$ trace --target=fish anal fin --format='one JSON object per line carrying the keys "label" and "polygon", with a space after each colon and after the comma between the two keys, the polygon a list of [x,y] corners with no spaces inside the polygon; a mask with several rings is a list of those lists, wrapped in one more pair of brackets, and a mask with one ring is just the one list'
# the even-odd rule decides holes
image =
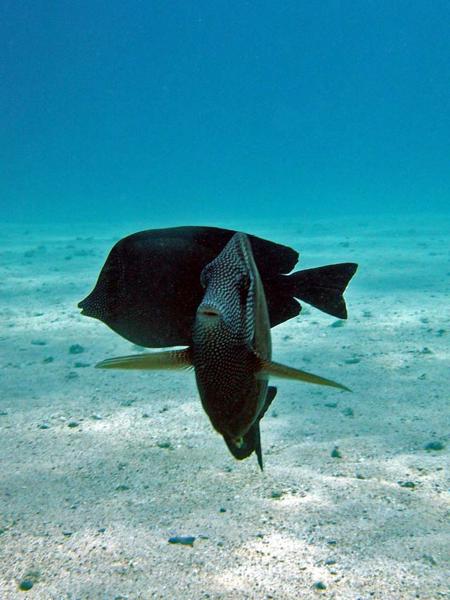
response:
{"label": "fish anal fin", "polygon": [[260,376],[267,376],[276,377],[299,381],[332,387],[347,391],[351,391],[350,389],[343,385],[332,380],[327,379],[314,374],[284,365],[279,363],[268,361],[260,360]]}
{"label": "fish anal fin", "polygon": [[192,367],[192,362],[191,349],[187,348],[183,350],[175,350],[124,356],[107,359],[96,364],[96,368],[107,369],[153,370],[163,370],[188,369]]}

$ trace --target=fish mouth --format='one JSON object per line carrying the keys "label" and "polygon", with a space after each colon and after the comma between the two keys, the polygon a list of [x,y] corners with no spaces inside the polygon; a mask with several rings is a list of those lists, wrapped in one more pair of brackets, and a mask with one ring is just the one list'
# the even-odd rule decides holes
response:
{"label": "fish mouth", "polygon": [[95,318],[102,320],[108,313],[106,309],[105,302],[103,297],[96,294],[94,289],[94,291],[81,301],[77,305],[80,310],[80,314],[84,316]]}
{"label": "fish mouth", "polygon": [[85,303],[87,299],[86,297],[84,300],[80,301],[77,305],[77,306],[80,310],[80,314],[83,315],[88,316],[88,314],[86,311],[86,307]]}
{"label": "fish mouth", "polygon": [[221,317],[221,312],[216,308],[210,305],[200,305],[197,312],[201,316],[208,318],[216,318],[216,319]]}
{"label": "fish mouth", "polygon": [[80,310],[80,314],[87,316],[91,316],[92,312],[96,311],[92,311],[92,307],[94,304],[91,297],[92,293],[89,295],[77,304],[77,306]]}

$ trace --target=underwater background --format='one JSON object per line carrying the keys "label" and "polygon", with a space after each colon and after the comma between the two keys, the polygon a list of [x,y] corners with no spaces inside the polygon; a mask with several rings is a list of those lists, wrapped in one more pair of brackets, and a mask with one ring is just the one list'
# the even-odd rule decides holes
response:
{"label": "underwater background", "polygon": [[1,218],[14,221],[117,221],[173,218],[182,222],[233,217],[306,218],[310,215],[378,214],[382,211],[404,214],[448,212],[450,177],[450,104],[448,75],[450,62],[449,3],[444,1],[395,1],[254,2],[208,1],[93,2],[3,1],[0,8],[0,35],[2,42],[0,105],[1,113]]}
{"label": "underwater background", "polygon": [[[450,3],[441,0],[215,1],[1,1],[0,19],[0,600],[140,600],[217,599],[438,600],[450,598],[450,432],[448,375],[450,362]],[[274,360],[343,383],[353,393],[277,379],[278,394],[261,424],[264,473],[253,455],[246,461],[235,461],[203,410],[192,373],[104,371],[93,368],[101,360],[144,351],[97,320],[82,315],[76,305],[92,291],[111,248],[120,239],[139,230],[184,225],[211,225],[241,230],[295,249],[301,255],[295,270],[351,261],[360,265],[345,294],[349,319],[340,320],[303,302],[301,314],[271,329]]]}

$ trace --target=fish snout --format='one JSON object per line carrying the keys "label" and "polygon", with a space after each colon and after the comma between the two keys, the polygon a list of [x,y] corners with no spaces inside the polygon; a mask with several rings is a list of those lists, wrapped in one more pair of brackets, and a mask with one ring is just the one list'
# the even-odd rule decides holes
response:
{"label": "fish snout", "polygon": [[81,310],[81,315],[99,319],[101,320],[107,316],[109,312],[107,307],[108,307],[107,297],[105,295],[97,293],[97,290],[93,290],[88,296],[78,303],[78,306]]}
{"label": "fish snout", "polygon": [[208,304],[202,304],[197,308],[197,313],[198,317],[207,320],[211,321],[215,321],[221,318],[222,314],[220,310],[215,306]]}

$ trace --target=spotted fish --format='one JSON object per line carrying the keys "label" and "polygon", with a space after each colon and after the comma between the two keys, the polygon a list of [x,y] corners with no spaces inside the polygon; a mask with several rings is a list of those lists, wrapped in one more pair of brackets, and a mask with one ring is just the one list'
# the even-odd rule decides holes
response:
{"label": "spotted fish", "polygon": [[202,404],[213,426],[223,437],[231,453],[238,459],[246,458],[255,451],[261,470],[263,466],[260,436],[260,421],[276,394],[276,388],[268,385],[269,377],[274,376],[330,386],[347,390],[342,384],[302,371],[272,362],[270,323],[266,299],[262,282],[247,234],[235,233],[220,254],[203,269],[200,280],[204,290],[204,295],[197,309],[193,327],[192,344],[184,350],[150,353],[109,359],[97,364],[98,368],[151,369],[193,367]]}

